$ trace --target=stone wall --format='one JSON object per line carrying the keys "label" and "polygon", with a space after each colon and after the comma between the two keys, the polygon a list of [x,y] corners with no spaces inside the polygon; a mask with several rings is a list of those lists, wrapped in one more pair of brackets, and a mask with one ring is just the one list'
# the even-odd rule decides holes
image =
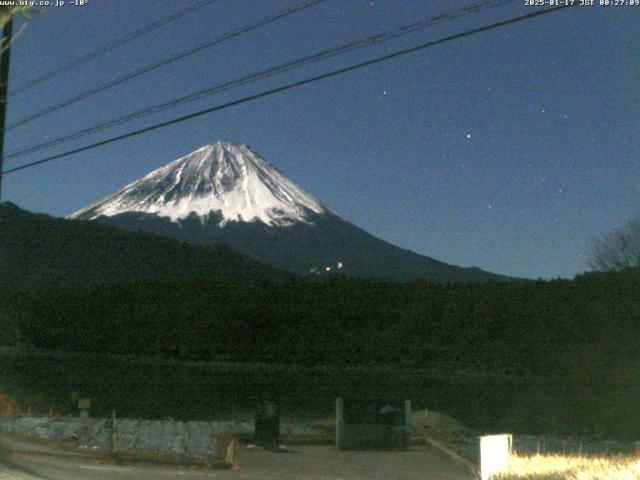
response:
{"label": "stone wall", "polygon": [[[254,427],[253,422],[237,420],[206,422],[202,421],[151,420],[123,419],[116,423],[116,450],[139,451],[163,455],[182,456],[196,458],[210,458],[216,451],[218,436],[227,433],[253,433]],[[38,438],[62,442],[85,449],[110,449],[111,431],[105,418],[91,418],[83,420],[76,417],[50,417],[14,416],[12,417],[0,417],[0,430],[24,434]],[[318,432],[305,424],[281,424],[281,435],[311,435]]]}

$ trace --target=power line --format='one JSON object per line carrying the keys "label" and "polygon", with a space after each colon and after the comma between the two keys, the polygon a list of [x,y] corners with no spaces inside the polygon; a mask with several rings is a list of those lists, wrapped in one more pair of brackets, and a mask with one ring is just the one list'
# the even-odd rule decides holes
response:
{"label": "power line", "polygon": [[50,80],[106,53],[114,49],[148,34],[158,29],[206,6],[218,0],[202,0],[186,7],[158,21],[145,26],[130,33],[93,51],[79,57],[37,77],[13,89],[9,96],[12,97],[28,90],[39,84]]}
{"label": "power line", "polygon": [[281,10],[274,14],[267,16],[233,31],[225,33],[208,42],[170,56],[157,62],[125,74],[87,91],[20,119],[7,126],[5,131],[21,126],[41,117],[90,97],[115,86],[172,63],[211,47],[286,17],[319,4],[326,0],[308,0],[295,6]]}
{"label": "power line", "polygon": [[226,82],[209,87],[138,111],[85,128],[79,131],[57,137],[48,141],[28,147],[10,153],[4,158],[15,158],[56,146],[92,134],[167,110],[199,99],[287,72],[297,68],[360,49],[401,37],[435,25],[440,23],[478,12],[488,8],[492,8],[514,2],[516,0],[490,0],[456,10],[452,13],[437,16],[423,21],[410,23],[386,32],[380,33],[339,46],[330,48],[314,54]]}
{"label": "power line", "polygon": [[46,163],[122,140],[211,113],[289,90],[379,63],[435,46],[497,28],[513,24],[568,8],[578,4],[574,3],[538,11],[456,34],[405,49],[323,74],[275,88],[266,91],[202,110],[167,121],[110,138],[85,146],[6,170],[3,175],[34,167]]}

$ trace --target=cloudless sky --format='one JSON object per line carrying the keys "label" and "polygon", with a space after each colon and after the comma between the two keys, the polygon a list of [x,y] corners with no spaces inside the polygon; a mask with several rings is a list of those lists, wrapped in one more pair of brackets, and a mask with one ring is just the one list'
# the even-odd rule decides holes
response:
{"label": "cloudless sky", "polygon": [[[163,165],[217,139],[247,144],[339,215],[389,242],[461,267],[474,265],[497,273],[533,278],[569,277],[586,270],[591,239],[640,215],[640,6],[576,7],[459,40],[199,118],[5,177],[2,198],[30,210],[63,217]],[[7,153],[135,110],[329,47],[411,22],[436,16],[476,2],[429,0],[328,0],[317,6],[197,54],[6,133]],[[9,99],[8,123],[124,73],[200,43],[297,2],[286,0],[221,0],[34,89]],[[85,6],[48,7],[32,18],[13,46],[9,89],[188,5],[187,0],[89,0]],[[31,156],[7,160],[5,168],[194,111],[406,47],[532,11],[523,0],[460,19],[384,44],[211,97]]]}

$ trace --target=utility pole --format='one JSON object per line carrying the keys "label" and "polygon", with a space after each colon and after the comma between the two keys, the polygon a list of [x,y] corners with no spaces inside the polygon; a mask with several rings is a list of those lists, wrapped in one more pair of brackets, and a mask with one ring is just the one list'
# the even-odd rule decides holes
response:
{"label": "utility pole", "polygon": [[12,36],[13,21],[11,17],[3,27],[3,34],[2,51],[0,55],[0,143],[0,202],[2,199],[3,164],[4,156],[4,144],[6,120],[7,94],[8,90],[9,70]]}

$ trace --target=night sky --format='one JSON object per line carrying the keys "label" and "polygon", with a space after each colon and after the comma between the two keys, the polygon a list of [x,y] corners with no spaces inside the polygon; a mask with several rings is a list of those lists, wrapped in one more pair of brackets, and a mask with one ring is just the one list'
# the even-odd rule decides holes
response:
{"label": "night sky", "polygon": [[[625,223],[640,212],[640,6],[576,7],[469,37],[229,109],[5,177],[3,198],[29,210],[64,216],[116,190],[156,168],[217,139],[247,144],[343,218],[387,241],[452,264],[478,267],[503,274],[532,278],[571,277],[586,270],[591,238]],[[224,43],[7,132],[6,154],[11,152],[156,103],[359,38],[422,19],[433,17],[478,2],[398,0],[327,0],[321,4]],[[129,71],[188,48],[298,2],[286,0],[221,0],[32,90],[9,98],[9,123]],[[9,91],[44,72],[184,7],[189,2],[176,0],[91,0],[84,6],[49,7],[33,17],[14,44]],[[236,89],[43,152],[5,161],[9,168],[94,141],[420,43],[533,11],[523,0],[452,21],[396,40]]]}

